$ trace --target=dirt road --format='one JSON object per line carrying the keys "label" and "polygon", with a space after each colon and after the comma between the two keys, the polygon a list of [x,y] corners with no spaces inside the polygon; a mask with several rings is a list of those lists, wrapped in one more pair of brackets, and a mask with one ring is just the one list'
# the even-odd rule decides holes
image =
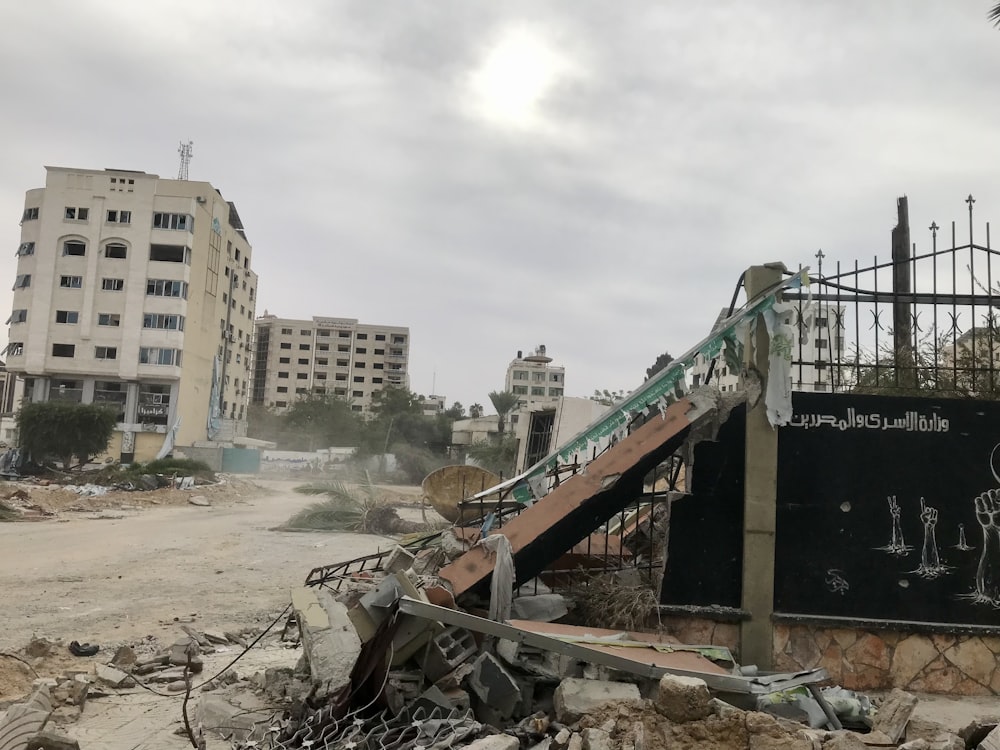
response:
{"label": "dirt road", "polygon": [[21,648],[33,635],[90,642],[110,646],[151,635],[175,638],[179,633],[179,622],[192,622],[201,629],[232,630],[269,621],[289,602],[289,588],[302,582],[310,568],[375,552],[394,543],[388,538],[354,534],[276,532],[269,530],[315,499],[292,492],[296,482],[260,481],[268,492],[262,496],[209,507],[190,506],[156,507],[140,511],[106,511],[98,515],[63,514],[57,521],[0,524],[0,650]]}

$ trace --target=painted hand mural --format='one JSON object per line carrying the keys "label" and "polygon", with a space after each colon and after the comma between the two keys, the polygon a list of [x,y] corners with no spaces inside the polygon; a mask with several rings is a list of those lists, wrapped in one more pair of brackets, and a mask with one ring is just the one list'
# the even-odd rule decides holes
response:
{"label": "painted hand mural", "polygon": [[977,601],[1000,607],[1000,490],[992,489],[975,498],[974,502],[977,520],[983,532],[983,543],[975,581],[975,597]]}

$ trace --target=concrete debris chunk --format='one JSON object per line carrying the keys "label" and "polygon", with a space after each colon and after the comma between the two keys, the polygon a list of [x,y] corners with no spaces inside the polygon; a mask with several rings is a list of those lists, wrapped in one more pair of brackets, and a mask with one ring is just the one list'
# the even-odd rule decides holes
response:
{"label": "concrete debris chunk", "polygon": [[413,567],[416,556],[403,548],[397,545],[386,558],[382,565],[384,573],[389,574],[405,571]]}
{"label": "concrete debris chunk", "polygon": [[639,701],[641,697],[638,687],[631,683],[608,682],[578,678],[566,678],[557,686],[554,697],[554,705],[557,721],[566,724],[570,724],[591,713],[599,706],[607,702]]}
{"label": "concrete debris chunk", "polygon": [[565,598],[561,594],[549,593],[529,596],[521,596],[514,599],[512,605],[512,615],[518,619],[540,622],[552,622],[561,618],[569,612]]}
{"label": "concrete debris chunk", "polygon": [[926,739],[921,738],[906,742],[898,747],[898,750],[930,750],[931,746],[929,742]]}
{"label": "concrete debris chunk", "polygon": [[849,731],[841,731],[831,733],[823,744],[823,750],[869,750],[859,735]]}
{"label": "concrete debris chunk", "polygon": [[1000,750],[1000,726],[997,726],[984,737],[980,742],[978,746],[978,750]]}
{"label": "concrete debris chunk", "polygon": [[188,503],[196,506],[205,507],[209,507],[211,504],[210,500],[205,496],[201,495],[195,495],[188,498]]}
{"label": "concrete debris chunk", "polygon": [[518,738],[505,734],[495,734],[474,741],[465,747],[465,750],[518,750],[520,744]]}
{"label": "concrete debris chunk", "polygon": [[430,681],[435,682],[453,672],[476,654],[477,648],[474,638],[470,632],[452,625],[433,638],[428,646],[423,662],[424,673]]}
{"label": "concrete debris chunk", "polygon": [[134,687],[136,683],[134,679],[126,673],[114,667],[102,665],[96,665],[95,670],[96,676],[100,682],[113,688],[125,688]]}
{"label": "concrete debris chunk", "polygon": [[25,750],[80,750],[79,742],[75,739],[50,731],[40,731],[28,740]]}
{"label": "concrete debris chunk", "polygon": [[301,634],[303,650],[309,667],[312,685],[317,699],[321,700],[332,695],[349,682],[351,672],[361,651],[361,642],[348,616],[346,607],[337,601],[326,591],[303,587],[292,590],[292,603]]}
{"label": "concrete debris chunk", "polygon": [[658,712],[675,723],[683,723],[703,719],[712,713],[711,696],[707,684],[698,678],[667,674],[662,677],[659,683],[655,705]]}
{"label": "concrete debris chunk", "polygon": [[0,715],[0,748],[16,748],[23,742],[23,738],[32,736],[41,730],[52,714],[52,704],[47,686],[42,685],[25,701],[10,706],[4,714]]}
{"label": "concrete debris chunk", "polygon": [[117,649],[114,656],[110,662],[111,666],[121,669],[126,669],[131,667],[136,664],[137,658],[134,649],[126,644]]}
{"label": "concrete debris chunk", "polygon": [[898,743],[903,736],[908,722],[917,703],[917,698],[912,694],[896,688],[891,691],[876,713],[874,719],[872,729],[884,732],[890,739],[892,743]]}
{"label": "concrete debris chunk", "polygon": [[582,750],[612,750],[611,741],[611,737],[609,733],[597,728],[588,728],[582,730],[581,734],[582,738]]}
{"label": "concrete debris chunk", "polygon": [[491,653],[482,653],[473,663],[473,671],[469,677],[468,682],[470,688],[484,704],[497,714],[497,718],[504,720],[511,718],[522,697],[517,681],[503,665]]}

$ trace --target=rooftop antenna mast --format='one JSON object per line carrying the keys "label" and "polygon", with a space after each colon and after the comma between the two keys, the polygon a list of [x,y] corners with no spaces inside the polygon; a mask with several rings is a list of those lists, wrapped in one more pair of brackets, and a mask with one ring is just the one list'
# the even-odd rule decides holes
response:
{"label": "rooftop antenna mast", "polygon": [[181,142],[178,149],[180,156],[180,163],[177,180],[189,180],[189,166],[193,153],[193,141],[188,141],[187,143]]}

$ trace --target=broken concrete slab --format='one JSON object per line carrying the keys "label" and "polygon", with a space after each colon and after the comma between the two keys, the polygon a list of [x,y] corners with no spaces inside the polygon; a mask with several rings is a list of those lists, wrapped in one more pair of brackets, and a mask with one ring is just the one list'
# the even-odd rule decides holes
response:
{"label": "broken concrete slab", "polygon": [[136,685],[135,679],[123,671],[110,666],[102,665],[95,666],[95,674],[100,682],[113,688],[119,689],[133,687]]}
{"label": "broken concrete slab", "polygon": [[415,555],[398,545],[389,553],[382,565],[382,569],[386,574],[390,574],[398,572],[403,572],[413,567],[416,557]]}
{"label": "broken concrete slab", "polygon": [[949,730],[941,724],[933,721],[911,717],[905,728],[904,738],[907,743],[922,739],[928,743],[929,750],[965,750],[966,742],[957,734]]}
{"label": "broken concrete slab", "polygon": [[891,691],[876,712],[873,722],[872,730],[884,732],[893,743],[898,743],[903,736],[908,722],[917,704],[917,698],[912,694],[896,688]]}
{"label": "broken concrete slab", "polygon": [[586,728],[581,731],[582,743],[582,750],[612,750],[611,739],[610,733],[598,728]]}
{"label": "broken concrete slab", "polygon": [[830,733],[823,744],[823,750],[868,750],[868,748],[859,735],[849,731],[843,730]]}
{"label": "broken concrete slab", "polygon": [[1000,726],[997,726],[984,737],[980,742],[977,750],[1000,750]]}
{"label": "broken concrete slab", "polygon": [[568,609],[565,597],[560,594],[550,593],[527,596],[519,596],[512,601],[512,616],[524,620],[530,620],[540,622],[552,622],[563,617],[568,613]]}
{"label": "broken concrete slab", "polygon": [[518,738],[511,735],[503,734],[495,734],[474,741],[466,746],[464,750],[518,750],[520,744]]}
{"label": "broken concrete slab", "polygon": [[610,682],[572,678],[566,678],[557,686],[554,697],[554,704],[557,720],[562,723],[569,724],[576,722],[582,717],[594,711],[598,706],[610,702],[642,700],[637,685],[630,683]]}
{"label": "broken concrete slab", "polygon": [[53,710],[48,687],[41,684],[25,702],[12,704],[0,718],[0,750],[16,750],[22,745],[24,738],[29,737],[40,731],[52,714]]}
{"label": "broken concrete slab", "polygon": [[681,723],[702,719],[712,714],[711,695],[707,685],[702,679],[671,675],[665,675],[659,682],[655,705],[657,711],[671,721]]}
{"label": "broken concrete slab", "polygon": [[517,681],[505,667],[491,653],[482,653],[473,663],[473,671],[468,680],[468,685],[481,701],[497,713],[499,719],[505,720],[511,718],[522,698]]}
{"label": "broken concrete slab", "polygon": [[361,651],[361,642],[348,616],[346,607],[334,599],[327,591],[310,588],[298,588],[291,591],[292,604],[301,634],[303,649],[309,668],[313,690],[317,698],[322,699],[330,696],[349,683],[351,672]]}
{"label": "broken concrete slab", "polygon": [[244,741],[253,729],[256,723],[267,720],[268,714],[260,712],[248,711],[229,702],[220,696],[212,694],[202,695],[194,712],[194,723],[200,727],[205,732],[211,732],[223,737],[231,737],[238,741]]}
{"label": "broken concrete slab", "polygon": [[47,731],[41,731],[30,738],[24,746],[25,750],[80,750],[79,742],[75,739],[55,732]]}

